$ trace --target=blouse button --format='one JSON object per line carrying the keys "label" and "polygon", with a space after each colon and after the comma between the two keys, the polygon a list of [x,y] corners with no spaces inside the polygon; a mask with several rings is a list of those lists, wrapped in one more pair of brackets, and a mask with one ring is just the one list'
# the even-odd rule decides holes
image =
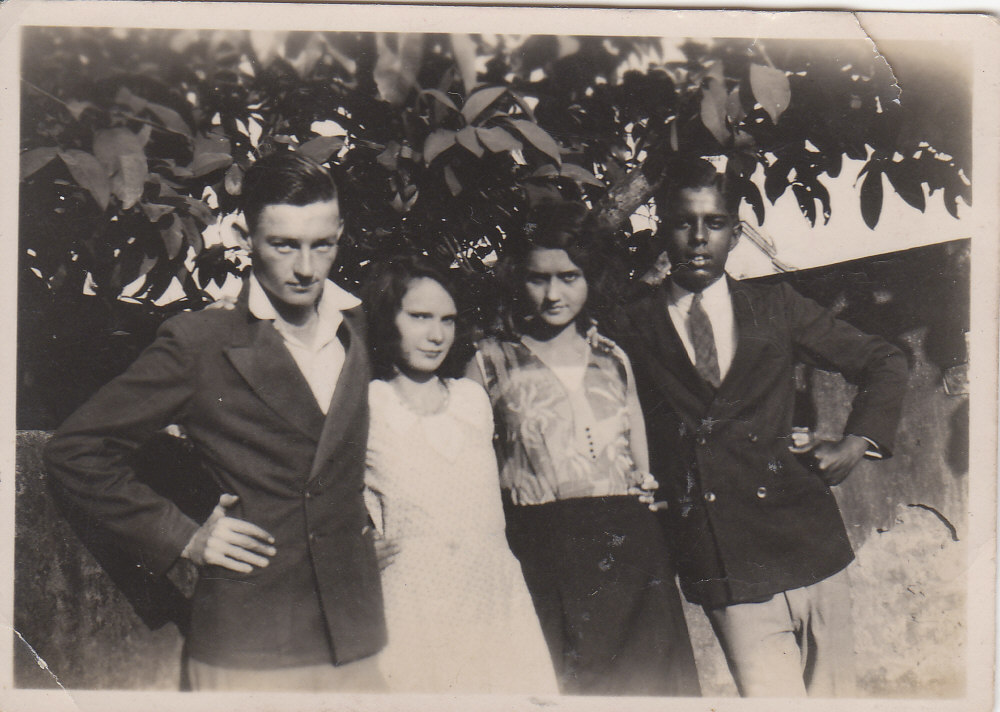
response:
{"label": "blouse button", "polygon": [[758,436],[754,433],[749,433],[747,437],[750,442],[755,443],[758,441]]}
{"label": "blouse button", "polygon": [[712,491],[706,491],[703,496],[705,501],[711,503],[717,500],[716,494]]}
{"label": "blouse button", "polygon": [[766,498],[768,492],[766,487],[762,486],[757,488],[756,492],[756,496],[760,499]]}

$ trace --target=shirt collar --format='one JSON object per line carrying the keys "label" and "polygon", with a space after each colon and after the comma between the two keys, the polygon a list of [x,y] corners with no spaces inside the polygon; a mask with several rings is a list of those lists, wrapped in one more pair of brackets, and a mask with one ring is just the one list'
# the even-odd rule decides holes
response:
{"label": "shirt collar", "polygon": [[[340,287],[330,280],[326,280],[321,296],[317,305],[317,311],[323,332],[335,334],[343,319],[342,312],[359,306],[361,302],[358,298]],[[256,318],[262,320],[272,320],[279,324],[283,322],[256,276],[251,272],[249,279],[248,308],[251,314]]]}
{"label": "shirt collar", "polygon": [[[708,305],[730,303],[730,292],[726,275],[725,274],[702,290],[702,303]],[[669,293],[670,303],[685,311],[690,308],[690,304],[694,294],[671,280]]]}

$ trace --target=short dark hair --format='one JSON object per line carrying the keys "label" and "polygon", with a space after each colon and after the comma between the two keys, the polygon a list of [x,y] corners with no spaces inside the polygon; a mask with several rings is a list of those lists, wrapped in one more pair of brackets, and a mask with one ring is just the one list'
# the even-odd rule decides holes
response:
{"label": "short dark hair", "polygon": [[[571,262],[582,270],[589,289],[593,290],[597,281],[598,266],[595,257],[595,234],[596,224],[590,210],[582,202],[567,200],[542,200],[529,209],[522,239],[508,240],[506,254],[497,271],[503,292],[502,315],[504,326],[512,335],[521,334],[533,309],[528,303],[525,288],[527,262],[535,249],[555,249],[565,251]],[[576,319],[577,329],[585,334],[592,323],[590,311],[586,304]],[[592,301],[588,295],[588,304]]]}
{"label": "short dark hair", "polygon": [[288,150],[271,153],[259,159],[249,167],[243,178],[240,203],[248,227],[251,233],[255,230],[261,213],[269,205],[285,204],[299,206],[336,200],[338,196],[336,186],[329,171],[320,164],[301,154]]}
{"label": "short dark hair", "polygon": [[668,163],[665,173],[665,179],[654,195],[658,211],[663,215],[669,214],[673,201],[682,190],[708,188],[717,190],[723,199],[726,210],[732,216],[737,217],[742,195],[734,181],[730,180],[726,174],[718,172],[714,164],[702,158],[688,157],[676,159]]}
{"label": "short dark hair", "polygon": [[399,333],[395,321],[405,296],[412,282],[422,278],[432,279],[444,288],[456,305],[456,321],[455,340],[437,373],[440,377],[453,378],[461,377],[473,353],[463,309],[457,275],[452,270],[421,254],[403,254],[374,266],[372,276],[361,293],[368,320],[371,355],[374,378],[388,380],[398,372],[396,367],[401,357]]}

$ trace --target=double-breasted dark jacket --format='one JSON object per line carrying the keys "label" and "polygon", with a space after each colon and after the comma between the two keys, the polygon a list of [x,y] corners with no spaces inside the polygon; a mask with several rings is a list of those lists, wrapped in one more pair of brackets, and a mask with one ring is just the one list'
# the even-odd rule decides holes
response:
{"label": "double-breasted dark jacket", "polygon": [[775,593],[815,583],[844,568],[854,557],[835,498],[820,476],[789,452],[794,403],[793,369],[797,360],[840,373],[859,387],[844,431],[875,440],[884,456],[890,456],[908,374],[903,353],[879,337],[864,334],[787,285],[729,281],[738,341],[731,367],[717,391],[697,374],[668,314],[669,283],[651,291],[614,315],[609,331],[631,357],[647,428],[652,472],[660,482],[659,496],[669,503],[661,516],[674,550],[682,589],[690,601],[710,606],[765,600]]}
{"label": "double-breasted dark jacket", "polygon": [[276,552],[268,565],[244,574],[213,566],[203,567],[193,596],[188,651],[193,658],[216,665],[259,669],[321,663],[341,664],[371,655],[383,646],[386,638],[379,573],[362,494],[368,423],[367,394],[370,372],[361,307],[346,312],[338,335],[346,344],[346,359],[326,417],[272,322],[258,320],[249,314],[245,290],[234,309],[181,314],[163,323],[155,341],[126,372],[105,386],[62,425],[45,450],[46,463],[56,486],[71,504],[107,528],[153,573],[164,573],[176,560],[199,525],[136,478],[128,463],[129,454],[157,431],[172,423],[182,425],[222,491],[240,497],[228,514],[254,523],[274,535]]}

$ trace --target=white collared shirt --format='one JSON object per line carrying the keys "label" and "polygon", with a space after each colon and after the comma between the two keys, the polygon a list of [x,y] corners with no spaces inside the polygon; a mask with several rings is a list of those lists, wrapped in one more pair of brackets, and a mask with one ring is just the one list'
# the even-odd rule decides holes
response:
{"label": "white collared shirt", "polygon": [[[712,326],[721,378],[725,378],[734,357],[737,338],[733,308],[727,281],[725,277],[721,277],[705,288],[702,292],[702,306]],[[694,294],[673,282],[670,282],[668,311],[672,322],[682,342],[692,364],[695,364],[695,354],[688,330],[689,313]]]}
{"label": "white collared shirt", "polygon": [[280,335],[307,382],[323,415],[327,414],[346,356],[345,348],[336,334],[343,321],[343,311],[356,307],[361,304],[360,300],[331,281],[326,279],[317,307],[319,321],[313,344],[307,344],[297,338],[293,327],[279,315],[257,278],[251,273],[249,280],[248,309],[256,319],[273,321],[275,329]]}

